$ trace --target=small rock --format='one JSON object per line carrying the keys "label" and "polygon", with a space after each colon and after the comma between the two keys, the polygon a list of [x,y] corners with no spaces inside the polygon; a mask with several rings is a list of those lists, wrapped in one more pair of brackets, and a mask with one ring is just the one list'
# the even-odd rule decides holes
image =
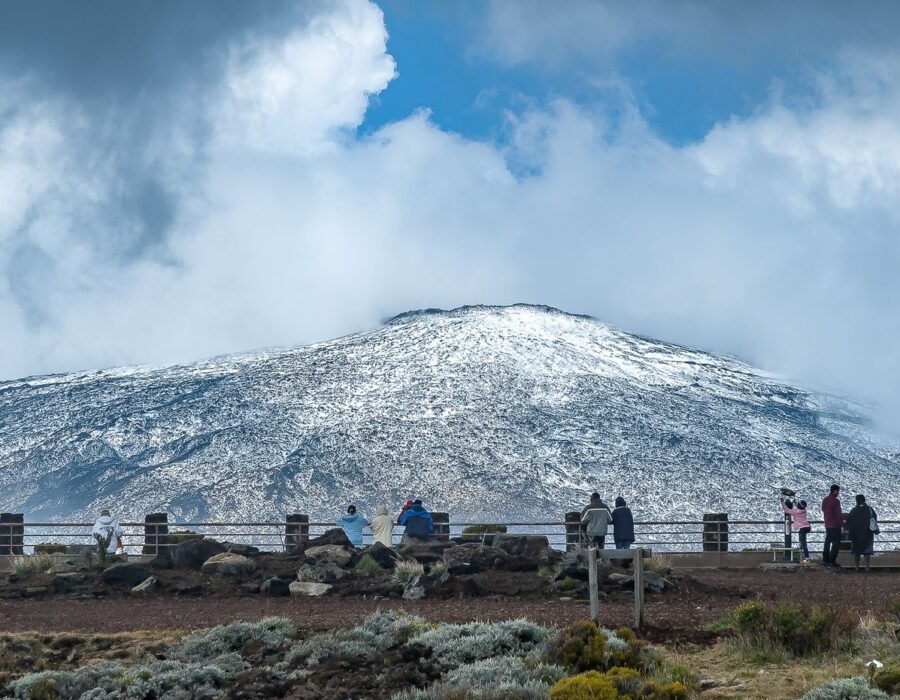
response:
{"label": "small rock", "polygon": [[203,594],[203,586],[198,584],[194,584],[186,582],[179,582],[174,585],[171,590],[175,595],[188,596],[197,596]]}
{"label": "small rock", "polygon": [[149,577],[141,583],[131,589],[131,594],[139,595],[146,594],[154,590],[157,586],[157,579],[153,576]]}
{"label": "small rock", "polygon": [[119,585],[133,587],[144,581],[151,576],[151,572],[148,566],[142,563],[136,562],[113,564],[102,572],[102,577],[104,582],[111,585]]}
{"label": "small rock", "polygon": [[413,578],[405,585],[402,597],[408,600],[415,600],[425,598],[425,587],[421,576],[417,576]]}
{"label": "small rock", "polygon": [[317,564],[332,564],[342,567],[347,566],[353,557],[353,552],[343,546],[331,544],[321,545],[322,546],[308,547],[304,553],[307,560]]}
{"label": "small rock", "polygon": [[290,595],[290,582],[278,577],[272,577],[263,582],[260,589],[263,594],[268,596],[277,597],[287,596]]}
{"label": "small rock", "polygon": [[295,581],[289,584],[289,591],[292,596],[309,596],[316,597],[321,596],[328,592],[332,587],[330,584],[304,581]]}
{"label": "small rock", "polygon": [[230,576],[242,576],[250,573],[255,570],[256,565],[254,561],[242,555],[225,552],[215,555],[202,564],[202,572],[206,574]]}
{"label": "small rock", "polygon": [[247,582],[239,585],[239,590],[240,594],[245,595],[255,595],[260,593],[260,585],[254,582]]}
{"label": "small rock", "polygon": [[86,579],[86,575],[82,573],[72,572],[58,574],[52,579],[51,586],[55,592],[60,592],[67,591],[79,585],[84,583]]}
{"label": "small rock", "polygon": [[229,552],[247,557],[258,555],[260,550],[256,547],[250,545],[237,543],[226,542],[222,543],[228,553]]}
{"label": "small rock", "polygon": [[297,579],[301,581],[310,581],[323,583],[336,581],[346,576],[348,572],[335,564],[331,563],[326,563],[314,565],[305,562],[297,572]]}
{"label": "small rock", "polygon": [[29,587],[24,589],[22,593],[25,597],[34,597],[43,595],[49,593],[49,588],[45,586],[37,586],[33,587]]}

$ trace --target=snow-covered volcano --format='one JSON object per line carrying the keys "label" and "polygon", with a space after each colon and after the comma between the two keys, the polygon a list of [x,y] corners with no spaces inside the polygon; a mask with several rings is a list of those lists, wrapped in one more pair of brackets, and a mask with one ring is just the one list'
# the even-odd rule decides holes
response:
{"label": "snow-covered volcano", "polygon": [[290,511],[331,518],[352,500],[367,512],[379,502],[395,506],[413,495],[459,519],[535,518],[556,520],[596,489],[609,499],[623,493],[641,517],[683,518],[711,510],[754,517],[771,510],[777,487],[791,485],[815,497],[833,481],[870,494],[874,503],[899,503],[900,450],[871,432],[862,408],[849,402],[797,389],[739,361],[617,331],[593,319],[542,307],[520,305],[411,312],[396,317],[377,330],[305,347],[267,351],[166,368],[127,368],[38,377],[0,383],[0,511],[25,511],[30,519],[83,517],[108,504],[129,518],[164,509],[182,519],[279,518]]}

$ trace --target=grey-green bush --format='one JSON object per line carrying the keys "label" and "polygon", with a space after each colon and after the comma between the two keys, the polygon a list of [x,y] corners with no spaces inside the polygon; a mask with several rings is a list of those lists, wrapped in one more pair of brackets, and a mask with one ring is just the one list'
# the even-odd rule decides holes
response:
{"label": "grey-green bush", "polygon": [[870,688],[865,678],[858,677],[849,679],[841,679],[826,684],[803,695],[801,700],[896,700],[899,696],[892,696],[876,689]]}
{"label": "grey-green bush", "polygon": [[183,661],[193,661],[202,662],[221,655],[241,652],[246,649],[255,652],[269,652],[285,648],[295,634],[295,629],[288,619],[283,618],[269,617],[252,623],[238,622],[199,631],[186,636],[171,652],[170,657]]}
{"label": "grey-green bush", "polygon": [[427,630],[413,636],[409,641],[429,648],[439,662],[450,668],[497,656],[513,655],[522,656],[542,645],[551,634],[549,630],[525,619],[519,619],[492,624],[480,623],[471,623],[460,625],[441,625],[436,628]]}

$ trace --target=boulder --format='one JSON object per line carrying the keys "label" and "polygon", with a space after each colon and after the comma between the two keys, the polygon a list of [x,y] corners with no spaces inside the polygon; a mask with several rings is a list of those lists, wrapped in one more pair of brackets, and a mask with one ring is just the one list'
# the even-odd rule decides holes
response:
{"label": "boulder", "polygon": [[549,559],[551,550],[547,536],[498,534],[493,538],[493,546],[497,548],[502,549],[512,556],[532,558],[541,566]]}
{"label": "boulder", "polygon": [[131,594],[138,595],[145,595],[156,589],[158,583],[156,577],[149,577],[141,583],[135,586],[131,590]]}
{"label": "boulder", "polygon": [[404,599],[411,600],[417,600],[425,597],[425,584],[422,576],[416,576],[411,579],[405,584],[402,596]]}
{"label": "boulder", "polygon": [[49,592],[49,588],[45,586],[37,586],[33,587],[26,587],[22,592],[23,597],[38,597],[46,594]]}
{"label": "boulder", "polygon": [[548,581],[534,572],[493,571],[489,570],[472,575],[471,579],[480,592],[491,595],[517,596],[529,594],[537,594],[547,589]]}
{"label": "boulder", "polygon": [[468,544],[453,547],[445,550],[443,554],[443,559],[450,574],[459,575],[474,573],[485,570],[502,568],[509,561],[509,555],[503,550],[492,547],[486,547],[476,544]]}
{"label": "boulder", "polygon": [[380,543],[375,543],[366,549],[364,552],[383,568],[388,569],[394,569],[396,564],[400,557],[393,549]]}
{"label": "boulder", "polygon": [[259,554],[260,551],[257,547],[245,544],[226,542],[228,541],[222,543],[228,553],[229,552],[239,554],[246,557],[251,557]]}
{"label": "boulder", "polygon": [[273,577],[264,581],[260,588],[261,593],[268,596],[277,597],[281,597],[290,595],[290,581],[277,577]]}
{"label": "boulder", "polygon": [[226,552],[215,555],[208,559],[202,566],[202,573],[207,574],[229,576],[243,576],[253,572],[256,566],[254,561],[242,555]]}
{"label": "boulder", "polygon": [[133,587],[144,581],[151,576],[151,569],[145,564],[137,562],[128,562],[126,563],[117,563],[105,569],[102,573],[102,578],[105,583],[115,586],[124,586]]}
{"label": "boulder", "polygon": [[87,578],[85,574],[76,572],[58,573],[52,580],[51,584],[52,588],[55,592],[63,592],[68,591],[85,582]]}
{"label": "boulder", "polygon": [[[674,588],[674,585],[668,580],[651,571],[646,571],[644,574],[644,589],[653,592],[659,593]],[[613,573],[608,576],[609,582],[622,588],[632,590],[634,589],[634,576],[617,573]]]}
{"label": "boulder", "polygon": [[289,591],[292,596],[309,596],[316,597],[326,594],[332,587],[330,584],[305,581],[295,581],[289,584]]}
{"label": "boulder", "polygon": [[187,582],[180,582],[173,585],[171,589],[175,595],[184,596],[198,596],[203,594],[203,586],[199,584]]}
{"label": "boulder", "polygon": [[319,546],[307,548],[304,553],[307,561],[316,564],[332,564],[342,567],[347,566],[353,558],[353,552],[345,547],[332,544],[328,544]]}
{"label": "boulder", "polygon": [[301,581],[308,581],[324,583],[339,580],[350,573],[333,563],[312,564],[308,563],[304,563],[297,573],[297,579]]}
{"label": "boulder", "polygon": [[170,548],[168,557],[171,561],[173,568],[184,569],[201,570],[204,563],[212,557],[226,551],[224,545],[217,541],[209,539],[190,539]]}
{"label": "boulder", "polygon": [[329,544],[347,547],[353,547],[344,530],[339,528],[333,528],[328,530],[320,536],[309,540],[304,544],[303,549],[307,550],[311,548]]}
{"label": "boulder", "polygon": [[398,548],[397,552],[400,557],[406,559],[413,559],[424,564],[444,561],[444,551],[452,546],[450,543],[443,543],[433,546],[424,544],[408,545],[403,545]]}

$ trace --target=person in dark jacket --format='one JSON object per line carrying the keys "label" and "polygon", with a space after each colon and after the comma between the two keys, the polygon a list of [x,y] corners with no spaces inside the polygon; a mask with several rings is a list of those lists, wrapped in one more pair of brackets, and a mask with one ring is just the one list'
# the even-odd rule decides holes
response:
{"label": "person in dark jacket", "polygon": [[633,515],[624,498],[620,496],[615,499],[615,508],[612,513],[613,536],[616,549],[630,549],[635,540]]}
{"label": "person in dark jacket", "polygon": [[611,513],[607,505],[603,502],[598,493],[594,492],[591,496],[589,504],[582,511],[581,523],[590,545],[602,549],[604,548],[605,540],[608,530],[608,526],[612,519]]}
{"label": "person in dark jacket", "polygon": [[856,505],[850,512],[847,518],[847,522],[856,571],[860,570],[860,557],[865,556],[865,570],[870,572],[870,563],[874,550],[874,536],[878,532],[876,511],[867,504],[864,495],[860,494],[855,497]]}
{"label": "person in dark jacket", "polygon": [[840,545],[843,522],[843,514],[839,498],[840,487],[835,484],[831,486],[829,495],[823,499],[822,509],[826,534],[823,552],[823,565],[833,567],[838,566],[837,561]]}
{"label": "person in dark jacket", "polygon": [[405,530],[401,540],[401,544],[411,544],[427,540],[434,531],[433,519],[431,515],[424,507],[420,499],[416,499],[411,507],[404,511],[398,520],[398,525],[405,526]]}

